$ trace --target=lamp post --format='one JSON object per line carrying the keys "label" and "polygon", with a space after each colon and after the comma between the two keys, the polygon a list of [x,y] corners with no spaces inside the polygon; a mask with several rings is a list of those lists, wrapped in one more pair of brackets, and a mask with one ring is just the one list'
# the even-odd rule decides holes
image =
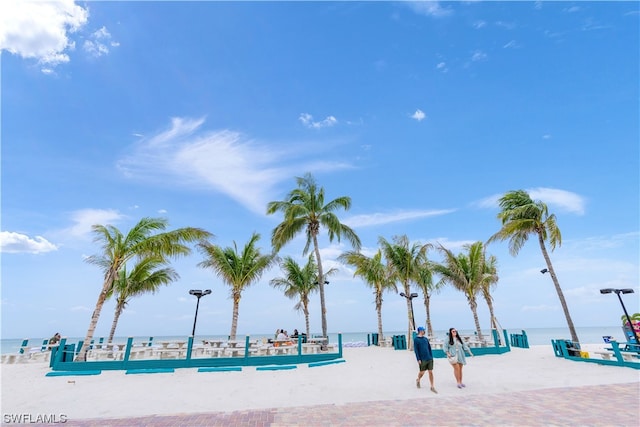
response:
{"label": "lamp post", "polygon": [[413,308],[412,299],[418,297],[418,293],[411,293],[410,295],[406,295],[403,291],[399,295],[409,300],[411,309],[412,321],[413,326],[413,330],[416,330],[414,313]]}
{"label": "lamp post", "polygon": [[211,290],[209,289],[203,291],[198,289],[193,289],[189,291],[189,294],[196,296],[197,300],[197,302],[194,320],[192,334],[192,336],[195,336],[195,332],[197,319],[199,304],[200,298],[211,293]]}
{"label": "lamp post", "polygon": [[604,289],[600,289],[600,293],[603,294],[616,293],[617,295],[632,332],[636,340],[636,344],[640,344],[640,341],[633,325],[627,311],[620,294],[625,294],[634,293],[634,289],[620,289],[606,288]]}

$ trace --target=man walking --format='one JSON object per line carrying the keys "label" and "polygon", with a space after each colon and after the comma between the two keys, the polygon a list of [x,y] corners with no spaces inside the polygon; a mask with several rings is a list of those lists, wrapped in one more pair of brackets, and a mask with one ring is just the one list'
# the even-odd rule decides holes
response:
{"label": "man walking", "polygon": [[419,373],[416,382],[416,388],[421,388],[420,382],[425,372],[428,371],[430,384],[430,390],[434,393],[438,393],[434,386],[433,368],[434,362],[431,347],[429,342],[425,335],[425,331],[424,327],[418,327],[416,336],[414,340],[414,349],[419,367]]}

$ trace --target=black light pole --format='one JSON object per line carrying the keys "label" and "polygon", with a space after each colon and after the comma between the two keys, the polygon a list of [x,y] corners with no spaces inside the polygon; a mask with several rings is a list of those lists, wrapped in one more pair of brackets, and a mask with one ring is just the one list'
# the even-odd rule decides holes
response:
{"label": "black light pole", "polygon": [[413,328],[413,330],[416,330],[415,321],[414,311],[413,308],[412,299],[418,297],[418,293],[411,293],[410,295],[406,295],[403,291],[402,293],[401,291],[400,296],[404,297],[409,300],[411,309]]}
{"label": "black light pole", "polygon": [[201,290],[190,290],[188,293],[197,297],[197,302],[194,320],[192,334],[192,336],[195,336],[195,332],[197,319],[199,304],[200,298],[211,293],[211,289],[208,289],[203,291]]}
{"label": "black light pole", "polygon": [[607,288],[603,289],[600,289],[600,293],[603,294],[616,293],[621,304],[625,315],[636,341],[636,344],[640,345],[640,341],[633,325],[627,311],[620,294],[625,294],[634,293],[634,289],[620,289]]}

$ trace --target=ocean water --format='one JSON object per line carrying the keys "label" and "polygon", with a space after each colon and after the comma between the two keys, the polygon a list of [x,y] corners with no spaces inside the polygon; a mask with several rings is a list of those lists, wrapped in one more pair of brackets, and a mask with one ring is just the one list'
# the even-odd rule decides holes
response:
{"label": "ocean water", "polygon": [[[507,333],[521,333],[525,330],[530,345],[541,345],[550,344],[552,339],[571,339],[568,328],[520,328],[518,329],[507,329]],[[621,326],[604,326],[602,327],[580,327],[576,328],[579,340],[583,344],[598,344],[603,343],[603,336],[612,336],[620,342],[626,342]],[[367,344],[369,335],[378,331],[368,332],[346,332],[342,333],[343,344]],[[0,354],[18,353],[24,339],[0,339]],[[186,340],[188,336],[153,336],[153,342],[180,340]],[[206,339],[227,339],[227,335],[197,335],[193,342],[198,343]],[[32,348],[41,348],[44,338],[29,338],[27,345]],[[148,342],[150,336],[134,336],[134,343]],[[465,330],[459,328],[460,336],[471,336],[475,335],[475,330]],[[249,336],[253,339],[273,338],[273,334],[257,334]],[[434,333],[435,338],[444,339],[447,331],[437,329]],[[406,331],[385,331],[385,336],[400,335],[406,335]],[[338,333],[329,333],[329,342],[338,342]],[[126,343],[128,337],[114,337],[114,343]],[[85,338],[83,337],[67,337],[67,342],[74,343]],[[489,330],[482,330],[483,335],[491,336]],[[244,339],[244,336],[237,336],[237,339]],[[97,336],[93,338],[97,341],[101,338]]]}

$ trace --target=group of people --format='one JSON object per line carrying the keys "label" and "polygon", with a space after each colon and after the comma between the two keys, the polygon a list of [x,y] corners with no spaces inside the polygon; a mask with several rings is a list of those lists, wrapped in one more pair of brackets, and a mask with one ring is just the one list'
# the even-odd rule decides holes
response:
{"label": "group of people", "polygon": [[297,329],[294,329],[294,331],[292,335],[290,337],[287,331],[283,329],[277,329],[275,335],[275,340],[278,341],[287,341],[291,338],[297,338],[299,334]]}
{"label": "group of people", "polygon": [[[444,342],[443,349],[449,362],[452,366],[454,375],[458,388],[462,388],[466,387],[462,379],[462,369],[466,362],[466,354],[473,355],[469,347],[464,342],[458,334],[456,328],[449,328],[448,339]],[[419,368],[419,372],[416,381],[416,387],[421,389],[421,379],[427,371],[430,383],[430,390],[434,393],[438,393],[435,387],[433,372],[434,361],[430,342],[426,336],[424,327],[418,327],[416,336],[414,340],[414,350],[417,360]]]}

